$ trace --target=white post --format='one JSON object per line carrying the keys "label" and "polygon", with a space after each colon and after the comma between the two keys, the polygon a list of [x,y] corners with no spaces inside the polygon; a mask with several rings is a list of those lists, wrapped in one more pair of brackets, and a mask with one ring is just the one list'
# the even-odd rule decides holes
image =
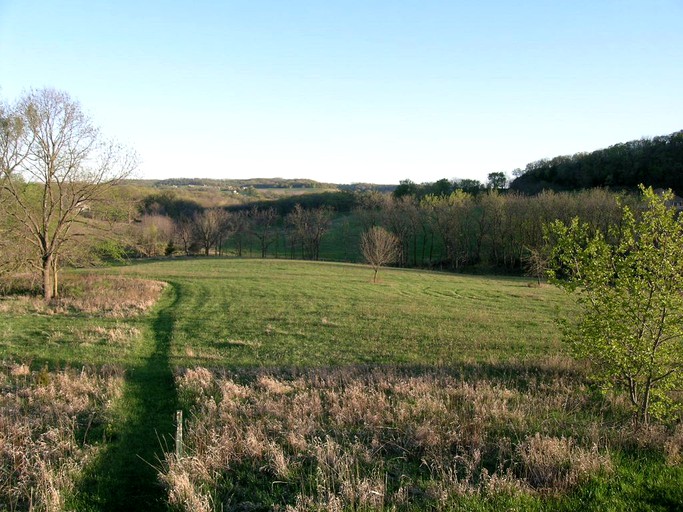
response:
{"label": "white post", "polygon": [[183,419],[182,410],[178,410],[176,413],[176,426],[175,447],[176,457],[179,461],[183,454]]}

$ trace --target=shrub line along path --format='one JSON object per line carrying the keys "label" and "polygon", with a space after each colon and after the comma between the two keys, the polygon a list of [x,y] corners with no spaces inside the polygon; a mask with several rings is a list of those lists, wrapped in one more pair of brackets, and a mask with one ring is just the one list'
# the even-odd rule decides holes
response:
{"label": "shrub line along path", "polygon": [[106,449],[88,469],[76,494],[77,510],[108,511],[157,511],[167,510],[164,491],[158,479],[158,470],[164,458],[164,452],[173,447],[174,417],[178,404],[172,369],[169,360],[172,335],[175,323],[175,313],[180,294],[179,285],[170,282],[155,313],[144,332],[136,351],[139,362],[126,370],[126,381],[122,395],[114,406],[115,423],[107,434],[111,440]]}

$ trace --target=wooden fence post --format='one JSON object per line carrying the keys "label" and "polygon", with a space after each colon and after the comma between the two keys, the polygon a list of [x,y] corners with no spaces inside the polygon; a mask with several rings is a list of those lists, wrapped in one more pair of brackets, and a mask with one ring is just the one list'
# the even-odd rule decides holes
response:
{"label": "wooden fence post", "polygon": [[183,417],[182,410],[178,410],[176,413],[176,425],[175,448],[176,455],[177,461],[181,459],[183,455]]}

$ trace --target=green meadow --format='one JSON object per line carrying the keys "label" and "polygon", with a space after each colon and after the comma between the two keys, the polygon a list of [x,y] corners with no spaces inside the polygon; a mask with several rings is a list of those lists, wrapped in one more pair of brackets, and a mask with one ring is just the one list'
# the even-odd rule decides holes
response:
{"label": "green meadow", "polygon": [[[146,262],[96,270],[95,274],[167,282],[155,307],[136,316],[88,312],[67,306],[49,309],[34,300],[13,296],[0,300],[0,359],[25,364],[35,371],[115,367],[123,371],[123,387],[102,424],[76,430],[76,438],[97,439],[98,454],[86,463],[65,501],[67,508],[78,510],[122,510],[135,495],[138,510],[288,510],[478,510],[517,509],[664,510],[683,505],[683,476],[677,449],[683,435],[662,429],[644,436],[619,427],[628,423],[620,399],[600,395],[586,379],[584,368],[568,359],[556,320],[576,314],[572,299],[559,290],[521,278],[459,275],[413,270],[383,269],[374,285],[370,268],[358,265],[266,259],[181,258]],[[242,405],[230,413],[246,420],[232,425],[235,445],[243,438],[244,450],[210,463],[202,458],[225,428],[214,412],[233,400]],[[297,403],[297,393],[322,406],[304,415],[319,418],[292,440],[295,429],[276,403]],[[355,387],[359,412],[373,403],[385,403],[383,421],[347,411],[346,424],[336,400]],[[186,412],[186,458],[174,457],[175,412],[180,408]],[[317,457],[332,446],[346,472],[319,469],[334,467],[328,452],[326,466]],[[67,277],[73,296],[85,291],[77,283],[92,271],[72,271]],[[189,462],[206,464],[208,477],[199,477]],[[356,453],[364,442],[377,448],[363,458]],[[100,292],[115,297],[129,293],[114,286]],[[420,382],[422,392],[405,391],[404,382]],[[538,459],[553,450],[563,453],[551,462]],[[348,494],[349,487],[365,488],[367,493]],[[260,425],[250,438],[239,434]],[[252,437],[268,448],[256,451]],[[450,459],[464,465],[447,469]],[[430,405],[415,410],[424,398]]]}
{"label": "green meadow", "polygon": [[385,270],[380,273],[381,282],[372,285],[370,271],[363,266],[271,260],[204,259],[200,260],[158,262],[121,268],[121,274],[164,280],[170,284],[168,294],[174,297],[175,323],[170,356],[173,365],[244,366],[320,366],[358,364],[452,364],[456,362],[546,355],[561,350],[557,329],[553,319],[570,304],[562,293],[550,288],[528,287],[528,280],[518,279],[469,277],[416,271]]}

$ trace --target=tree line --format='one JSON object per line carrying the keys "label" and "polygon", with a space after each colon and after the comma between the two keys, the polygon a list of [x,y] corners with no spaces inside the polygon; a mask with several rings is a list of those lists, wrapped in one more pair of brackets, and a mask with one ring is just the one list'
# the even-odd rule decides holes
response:
{"label": "tree line", "polygon": [[572,190],[596,187],[636,190],[639,184],[683,192],[683,130],[667,135],[641,139],[613,145],[607,148],[587,153],[583,152],[572,155],[539,160],[528,164],[525,169],[512,172],[517,178],[510,184],[513,190],[528,193],[536,193],[542,190]]}
{"label": "tree line", "polygon": [[490,190],[501,190],[505,189],[508,182],[508,178],[504,172],[493,172],[488,174],[486,184],[474,179],[457,179],[451,180],[443,178],[434,182],[429,182],[418,184],[408,179],[400,181],[399,185],[392,191],[393,198],[399,198],[409,196],[421,199],[428,196],[446,196],[456,191],[460,191],[475,195]]}
{"label": "tree line", "polygon": [[130,255],[148,257],[179,255],[222,255],[230,253],[236,256],[285,257],[316,260],[320,259],[320,248],[323,236],[330,230],[334,210],[329,205],[307,209],[297,204],[290,212],[283,216],[273,207],[261,208],[254,206],[249,209],[234,211],[219,207],[196,210],[191,216],[181,215],[176,218],[158,213],[144,213],[133,223],[129,225],[124,241],[126,250]]}
{"label": "tree line", "polygon": [[354,194],[354,207],[342,213],[325,204],[308,207],[297,204],[286,214],[273,207],[258,206],[232,211],[226,208],[197,209],[189,215],[177,213],[176,207],[163,208],[144,199],[140,206],[140,216],[130,225],[129,250],[139,256],[157,256],[177,254],[227,255],[288,258],[361,260],[360,243],[362,234],[375,227],[381,227],[397,238],[398,248],[394,264],[404,267],[436,268],[455,271],[479,267],[507,272],[516,272],[533,267],[534,259],[540,257],[544,246],[544,225],[556,220],[568,221],[577,216],[603,233],[620,218],[620,203],[636,202],[636,197],[598,189],[569,193],[544,192],[534,197],[512,192],[503,193],[493,188],[473,195],[458,189],[446,195],[408,196],[393,196],[372,191]]}
{"label": "tree line", "polygon": [[577,216],[599,229],[604,230],[619,217],[618,196],[601,188],[577,193],[564,193],[544,192],[535,196],[527,196],[515,193],[502,193],[492,190],[474,195],[460,190],[441,196],[430,195],[420,199],[412,197],[393,198],[367,195],[365,202],[355,211],[364,231],[374,225],[380,225],[395,235],[401,244],[397,263],[402,266],[459,270],[479,266],[508,271],[518,271],[528,265],[529,258],[544,247],[544,225],[556,219],[567,220]]}

